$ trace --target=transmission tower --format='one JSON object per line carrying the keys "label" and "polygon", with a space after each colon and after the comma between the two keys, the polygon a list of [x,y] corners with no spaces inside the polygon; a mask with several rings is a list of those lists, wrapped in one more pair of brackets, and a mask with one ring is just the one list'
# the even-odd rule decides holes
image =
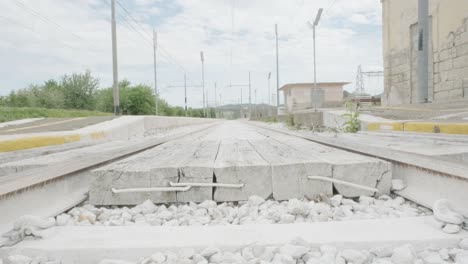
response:
{"label": "transmission tower", "polygon": [[366,72],[362,71],[362,69],[361,65],[358,65],[356,79],[356,85],[354,93],[356,95],[363,95],[365,94],[365,90],[363,78],[364,76],[371,77],[382,77],[384,76],[384,72],[382,71],[368,71]]}
{"label": "transmission tower", "polygon": [[361,65],[358,65],[356,80],[355,94],[363,94],[364,92],[364,88],[363,75]]}

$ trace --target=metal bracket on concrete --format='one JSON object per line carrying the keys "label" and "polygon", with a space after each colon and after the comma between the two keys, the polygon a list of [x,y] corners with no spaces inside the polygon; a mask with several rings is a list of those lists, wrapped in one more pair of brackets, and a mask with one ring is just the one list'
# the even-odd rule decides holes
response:
{"label": "metal bracket on concrete", "polygon": [[243,188],[245,184],[236,184],[218,183],[204,183],[190,182],[186,182],[178,183],[170,182],[170,185],[173,186],[181,186],[200,187],[213,187],[232,188]]}
{"label": "metal bracket on concrete", "polygon": [[113,188],[110,190],[114,193],[126,193],[145,192],[185,192],[190,190],[192,186],[186,186],[182,187],[164,187],[144,188],[135,188],[121,189],[117,189]]}
{"label": "metal bracket on concrete", "polygon": [[378,189],[365,186],[357,184],[344,181],[331,178],[327,177],[319,176],[308,176],[308,179],[313,180],[317,180],[326,181],[339,184],[345,185],[347,186],[365,190],[375,192],[377,192],[378,194],[379,190]]}

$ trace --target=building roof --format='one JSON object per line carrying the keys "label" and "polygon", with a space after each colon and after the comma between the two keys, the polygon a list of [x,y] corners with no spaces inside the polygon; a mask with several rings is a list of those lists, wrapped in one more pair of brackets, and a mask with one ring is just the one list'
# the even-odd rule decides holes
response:
{"label": "building roof", "polygon": [[[315,84],[313,83],[292,83],[284,85],[279,89],[280,91],[296,87],[297,86],[312,86]],[[350,84],[350,82],[318,82],[317,85],[320,86],[336,85],[340,85],[344,86],[345,85]]]}

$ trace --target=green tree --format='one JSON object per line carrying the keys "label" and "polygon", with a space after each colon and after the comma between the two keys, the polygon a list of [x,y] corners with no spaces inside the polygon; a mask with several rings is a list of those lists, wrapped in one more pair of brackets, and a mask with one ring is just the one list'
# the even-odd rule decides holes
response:
{"label": "green tree", "polygon": [[96,102],[95,101],[95,95],[98,89],[99,81],[97,78],[92,77],[90,71],[87,71],[83,74],[75,73],[71,75],[66,75],[62,77],[60,85],[63,87],[64,95],[64,107],[71,109],[95,109]]}
{"label": "green tree", "polygon": [[209,110],[208,117],[211,118],[216,118],[216,112],[214,108],[210,108]]}
{"label": "green tree", "polygon": [[64,108],[64,92],[63,87],[59,85],[56,81],[51,79],[45,82],[43,86],[37,87],[36,86],[34,90],[38,105],[36,106],[47,108]]}
{"label": "green tree", "polygon": [[155,105],[154,96],[151,87],[144,85],[138,85],[134,87],[126,88],[124,100],[125,98],[124,106],[126,110],[126,114],[135,115],[149,115],[155,113]]}
{"label": "green tree", "polygon": [[0,96],[0,106],[7,106],[7,97],[5,96]]}
{"label": "green tree", "polygon": [[34,99],[32,94],[29,90],[25,89],[21,89],[19,90],[10,92],[10,93],[7,100],[7,105],[13,107],[34,107],[35,105]]}
{"label": "green tree", "polygon": [[96,92],[95,98],[96,104],[96,108],[98,111],[107,112],[113,112],[113,89],[111,88],[104,88],[106,89],[101,89]]}

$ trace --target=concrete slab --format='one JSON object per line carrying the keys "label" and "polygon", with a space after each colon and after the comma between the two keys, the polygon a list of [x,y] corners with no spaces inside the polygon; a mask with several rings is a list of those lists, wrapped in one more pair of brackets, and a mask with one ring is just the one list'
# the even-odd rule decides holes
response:
{"label": "concrete slab", "polygon": [[21,150],[12,152],[6,152],[0,153],[0,164],[31,158],[38,158],[38,157],[60,152],[81,148],[86,147],[93,145],[89,142],[77,142],[75,143],[71,143],[62,145],[52,146],[40,147],[32,149]]}
{"label": "concrete slab", "polygon": [[381,147],[429,156],[443,157],[468,163],[468,141],[463,141],[463,139],[456,139],[454,140],[449,137],[446,138],[442,137],[427,137],[404,135],[387,135],[383,133],[368,133],[364,134],[339,134],[335,136],[349,141],[372,146]]}
{"label": "concrete slab", "polygon": [[[298,151],[311,156],[319,157],[332,166],[332,178],[379,189],[379,194],[387,194],[390,192],[392,175],[391,172],[391,164],[388,162],[329,147],[299,138],[293,137],[270,131],[262,130],[262,133],[269,136],[276,141],[291,147]],[[357,197],[361,195],[373,196],[374,192],[359,189],[334,183],[334,186],[339,193],[347,197]],[[312,176],[321,176],[319,175],[309,175]]]}
{"label": "concrete slab", "polygon": [[21,122],[14,125],[10,126],[4,128],[0,127],[0,135],[24,134],[33,133],[47,132],[58,131],[67,131],[76,130],[85,127],[97,124],[114,119],[115,118],[112,114],[107,116],[76,117],[66,118],[44,118],[36,120],[32,122]]}
{"label": "concrete slab", "polygon": [[[330,146],[334,146],[341,149],[345,149],[368,156],[378,157],[392,163],[392,178],[397,179],[401,179],[407,184],[407,188],[397,193],[398,194],[419,204],[431,208],[436,200],[441,199],[448,199],[455,207],[464,208],[468,199],[468,177],[466,173],[468,170],[468,166],[466,163],[416,154],[407,152],[380,147],[371,146],[349,142],[338,138],[328,137],[322,137],[318,134],[301,131],[292,132],[287,130],[270,128],[283,134],[292,135]],[[266,127],[265,125],[256,123],[255,125],[261,127]]]}
{"label": "concrete slab", "polygon": [[[68,160],[79,159],[84,156],[94,155],[98,155],[105,152],[118,150],[130,142],[124,141],[114,141],[95,145],[73,149],[74,146],[70,146],[64,147],[68,145],[56,146],[55,147],[65,151],[57,152],[47,155],[39,156],[42,152],[38,149],[30,150],[33,154],[37,153],[38,156],[0,164],[0,177],[17,173],[31,169],[38,168],[61,163]],[[81,143],[73,143],[73,145],[82,145],[85,143]],[[71,147],[71,150],[66,150],[70,147]],[[4,153],[7,157],[10,155]]]}
{"label": "concrete slab", "polygon": [[112,188],[118,189],[139,188],[170,187],[170,182],[179,182],[179,169],[183,161],[188,160],[197,147],[199,143],[196,139],[192,140],[180,140],[168,142],[152,149],[92,171],[92,176],[90,186],[90,203],[97,205],[134,205],[139,204],[148,199],[156,203],[164,203],[177,202],[176,192],[148,192],[113,193]]}
{"label": "concrete slab", "polygon": [[468,143],[468,135],[446,134],[431,133],[417,132],[413,132],[391,131],[359,131],[358,134],[362,134],[379,135],[390,137],[397,137],[414,138],[427,139],[442,140],[448,142],[457,142]]}
{"label": "concrete slab", "polygon": [[[7,231],[3,228],[11,228],[11,223],[17,219],[20,215],[31,214],[41,216],[49,216],[58,214],[83,201],[88,195],[90,170],[98,166],[102,166],[109,162],[161,144],[170,140],[174,140],[188,134],[193,134],[202,131],[200,127],[194,130],[177,133],[161,138],[149,138],[126,141],[109,151],[94,152],[94,153],[89,152],[85,153],[81,156],[70,156],[59,163],[51,163],[45,166],[5,176],[0,178],[0,210],[2,217],[0,217],[0,233]],[[113,142],[114,145],[119,142]]]}
{"label": "concrete slab", "polygon": [[250,245],[267,246],[281,246],[294,240],[302,240],[310,246],[317,248],[323,245],[336,246],[339,250],[348,249],[369,250],[375,248],[393,248],[407,243],[412,244],[415,250],[422,250],[428,247],[437,248],[457,247],[460,239],[468,237],[468,231],[463,231],[457,234],[447,234],[435,228],[428,223],[431,217],[412,218],[327,222],[308,224],[283,224],[207,226],[174,227],[170,226],[121,226],[117,227],[93,226],[72,226],[56,227],[46,230],[42,233],[45,238],[37,240],[25,240],[13,247],[5,248],[0,248],[0,255],[20,254],[30,256],[46,255],[51,259],[61,260],[62,263],[97,263],[101,260],[107,258],[118,259],[137,262],[141,257],[150,256],[156,252],[162,252],[169,250],[177,254],[189,249],[200,251],[209,247],[214,247],[224,251],[236,251]]}
{"label": "concrete slab", "polygon": [[0,124],[0,128],[10,127],[13,126],[25,124],[37,121],[44,119],[45,118],[29,118],[25,119],[22,119],[5,122],[1,122]]}
{"label": "concrete slab", "polygon": [[[181,163],[179,182],[186,182],[191,183],[195,182],[204,183],[213,183],[214,175],[214,167],[215,161],[220,145],[220,140],[202,140],[200,143],[187,159]],[[177,202],[202,202],[206,200],[213,200],[213,187],[192,187],[188,192],[177,192]]]}
{"label": "concrete slab", "polygon": [[[374,195],[371,192],[325,181],[308,180],[308,176],[329,177],[380,189],[380,194],[390,193],[391,172],[389,163],[375,159],[339,150],[298,138],[268,131],[239,122],[227,122],[202,135],[179,139],[94,171],[90,194],[91,203],[102,205],[123,205],[138,204],[149,198],[156,203],[201,201],[213,199],[217,201],[239,201],[246,200],[254,194],[265,198],[272,196],[278,200],[306,197],[312,199],[320,194],[331,195],[334,187],[342,194],[349,197],[356,197],[362,195]],[[138,188],[169,187],[169,182],[245,184],[243,188],[213,187],[193,187],[185,192],[129,192],[112,193],[111,188],[119,189]]]}
{"label": "concrete slab", "polygon": [[80,123],[88,124],[88,126],[71,131],[60,131],[63,123],[54,123],[58,127],[52,132],[33,132],[25,134],[0,135],[0,152],[8,152],[47,146],[66,144],[74,142],[87,142],[98,143],[102,141],[121,140],[128,140],[137,137],[143,137],[149,134],[153,134],[158,131],[172,129],[185,126],[199,125],[220,122],[222,121],[214,119],[198,118],[172,117],[150,116],[123,116],[109,121],[105,121],[94,125],[89,125],[90,123],[86,123],[88,119],[80,119],[69,121],[72,123]]}
{"label": "concrete slab", "polygon": [[332,183],[324,181],[310,181],[307,177],[311,175],[316,175],[324,177],[332,177],[332,166],[317,156],[306,155],[286,145],[268,138],[264,140],[256,140],[249,142],[260,155],[264,159],[270,163],[272,170],[272,179],[273,197],[277,200],[286,200],[294,198],[308,198],[310,201],[320,194],[333,195],[333,188]]}
{"label": "concrete slab", "polygon": [[221,141],[219,151],[214,166],[214,171],[216,178],[216,182],[223,183],[245,184],[244,188],[238,189],[217,188],[214,192],[214,199],[217,201],[235,201],[246,200],[253,195],[257,195],[266,199],[273,194],[271,172],[271,165],[261,157],[247,139],[226,139]]}
{"label": "concrete slab", "polygon": [[42,184],[33,186],[21,191],[21,194],[13,195],[7,195],[0,198],[0,209],[1,213],[0,222],[0,235],[11,230],[14,222],[22,216],[27,214],[42,217],[52,217],[70,209],[86,200],[89,184],[90,170],[85,170],[72,175],[51,181],[47,184]]}

